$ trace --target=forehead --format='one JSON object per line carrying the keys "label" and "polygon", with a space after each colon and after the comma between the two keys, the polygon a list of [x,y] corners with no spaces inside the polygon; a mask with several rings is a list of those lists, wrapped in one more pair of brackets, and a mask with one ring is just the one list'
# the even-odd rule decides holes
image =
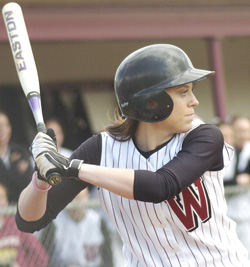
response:
{"label": "forehead", "polygon": [[169,88],[166,88],[166,90],[167,92],[172,91],[184,89],[192,89],[193,87],[193,83],[187,83],[189,84],[185,84]]}

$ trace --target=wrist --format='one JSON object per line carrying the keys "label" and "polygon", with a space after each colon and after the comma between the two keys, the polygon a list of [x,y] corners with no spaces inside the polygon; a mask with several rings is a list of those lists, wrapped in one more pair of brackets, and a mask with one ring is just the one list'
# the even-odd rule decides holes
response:
{"label": "wrist", "polygon": [[32,184],[34,188],[37,192],[45,192],[49,191],[52,186],[45,182],[38,179],[37,175],[37,171],[36,173],[35,171],[32,177]]}
{"label": "wrist", "polygon": [[75,159],[71,160],[71,161],[67,171],[67,176],[70,178],[74,178],[79,179],[79,177],[78,177],[80,169],[84,161],[82,160]]}

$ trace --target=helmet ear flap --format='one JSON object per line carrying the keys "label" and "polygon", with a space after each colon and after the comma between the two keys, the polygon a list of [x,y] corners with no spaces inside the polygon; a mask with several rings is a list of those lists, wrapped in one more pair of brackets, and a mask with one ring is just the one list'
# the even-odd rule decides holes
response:
{"label": "helmet ear flap", "polygon": [[134,96],[131,100],[126,103],[128,105],[123,105],[122,111],[127,115],[125,116],[132,119],[136,118],[138,120],[146,122],[156,122],[161,121],[169,117],[173,109],[173,102],[170,96],[169,96],[164,89],[163,91],[153,92],[141,95]]}

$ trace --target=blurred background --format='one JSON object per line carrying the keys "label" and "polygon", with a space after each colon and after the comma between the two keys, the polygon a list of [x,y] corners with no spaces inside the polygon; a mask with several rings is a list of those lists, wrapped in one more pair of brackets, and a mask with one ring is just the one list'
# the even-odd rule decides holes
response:
{"label": "blurred background", "polygon": [[[196,90],[196,94],[200,102],[197,112],[206,122],[213,122],[217,117],[224,120],[227,116],[242,115],[248,115],[249,110],[250,58],[249,44],[250,40],[250,0],[190,1],[179,0],[175,1],[163,0],[128,0],[124,1],[120,0],[42,0],[23,0],[17,1],[22,7],[36,62],[41,86],[42,103],[45,117],[51,115],[62,116],[67,124],[67,131],[73,131],[76,137],[73,143],[67,140],[65,144],[73,149],[83,140],[92,133],[99,132],[108,121],[107,114],[112,116],[114,107],[116,103],[113,91],[113,80],[116,69],[122,60],[131,52],[143,46],[155,43],[168,43],[176,45],[185,50],[192,60],[195,67],[215,70],[216,74],[213,78],[202,82]],[[0,19],[0,89],[1,105],[8,109],[14,122],[14,126],[19,132],[13,137],[28,143],[33,139],[35,129],[31,113],[21,91],[7,38],[3,19]],[[70,124],[77,125],[77,129],[71,128]],[[9,1],[1,0],[2,6]],[[82,131],[79,135],[76,131]]]}
{"label": "blurred background", "polygon": [[[250,0],[212,0],[208,1],[198,0],[125,0],[23,0],[15,1],[21,5],[25,19],[38,71],[41,89],[42,106],[45,119],[52,117],[60,118],[63,124],[65,136],[64,146],[72,150],[93,134],[99,133],[112,117],[116,102],[113,87],[113,81],[116,70],[122,60],[133,51],[144,46],[156,43],[167,43],[179,46],[188,54],[196,68],[215,70],[216,74],[211,78],[200,83],[195,89],[195,93],[200,103],[196,110],[198,115],[207,123],[231,122],[231,118],[238,116],[249,118],[250,80]],[[6,110],[12,125],[12,139],[25,145],[29,146],[36,132],[34,120],[28,104],[21,89],[12,57],[3,20],[0,18],[0,109]],[[247,192],[247,206],[249,203],[249,194],[246,187],[232,191],[230,186],[228,190],[228,197]],[[114,250],[114,266],[120,267],[120,249]],[[250,229],[250,223],[249,214],[244,214],[243,224]],[[10,1],[2,0],[0,4],[1,8]],[[250,142],[250,128],[248,140]],[[111,235],[115,232],[111,229]]]}

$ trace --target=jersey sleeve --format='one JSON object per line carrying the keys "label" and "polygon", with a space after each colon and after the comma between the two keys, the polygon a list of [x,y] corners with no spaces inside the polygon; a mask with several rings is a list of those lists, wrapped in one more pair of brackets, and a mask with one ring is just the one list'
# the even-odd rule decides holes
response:
{"label": "jersey sleeve", "polygon": [[134,195],[134,199],[149,202],[160,202],[171,198],[186,188],[193,183],[207,171],[219,171],[224,167],[223,160],[223,151],[224,141],[222,133],[216,126],[212,125],[204,124],[191,131],[185,138],[181,149],[175,158],[174,158],[161,168],[155,172],[143,170],[135,170]]}
{"label": "jersey sleeve", "polygon": [[[47,206],[46,211],[44,215],[40,220],[32,222],[28,222],[22,219],[17,209],[16,218],[16,222],[19,229],[25,232],[33,232],[41,229],[45,227],[51,221],[56,218],[57,214],[67,206],[75,197],[78,193],[88,186],[86,182],[73,179],[63,179],[61,183],[51,188],[48,193]],[[81,159],[86,163],[99,165],[101,156],[101,135],[94,135],[87,140],[78,147],[72,154],[71,159]]]}
{"label": "jersey sleeve", "polygon": [[100,165],[101,156],[101,152],[102,142],[101,134],[97,134],[99,135],[94,135],[83,143],[75,150],[71,156],[71,159],[80,159],[84,160],[84,162],[89,164]]}

